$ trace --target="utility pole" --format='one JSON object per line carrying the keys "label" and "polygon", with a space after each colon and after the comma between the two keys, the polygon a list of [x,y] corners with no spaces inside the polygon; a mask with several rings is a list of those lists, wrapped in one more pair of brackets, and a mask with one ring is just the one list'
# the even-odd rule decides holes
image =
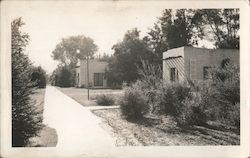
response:
{"label": "utility pole", "polygon": [[[89,52],[87,55],[87,68],[86,66],[87,70],[87,89],[88,101],[89,99]],[[80,52],[80,50],[78,49],[76,51],[78,55]]]}
{"label": "utility pole", "polygon": [[89,54],[88,52],[87,59],[87,87],[88,99],[89,101]]}

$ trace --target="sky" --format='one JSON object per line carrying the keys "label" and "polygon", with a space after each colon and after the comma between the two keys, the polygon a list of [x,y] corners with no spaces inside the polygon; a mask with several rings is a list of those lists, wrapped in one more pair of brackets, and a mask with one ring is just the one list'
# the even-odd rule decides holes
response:
{"label": "sky", "polygon": [[19,17],[22,17],[25,24],[22,30],[30,35],[31,40],[26,50],[30,58],[36,66],[42,66],[50,74],[57,66],[58,62],[52,59],[52,52],[61,39],[71,36],[80,35],[91,37],[99,48],[97,54],[101,54],[105,53],[109,54],[113,54],[112,46],[122,39],[127,30],[137,27],[141,32],[141,36],[146,35],[149,30],[161,15],[164,9],[168,8],[168,3],[161,1],[156,2],[152,1],[148,2],[136,1],[137,2],[129,1],[62,1],[10,1],[8,4],[8,14],[12,20]]}

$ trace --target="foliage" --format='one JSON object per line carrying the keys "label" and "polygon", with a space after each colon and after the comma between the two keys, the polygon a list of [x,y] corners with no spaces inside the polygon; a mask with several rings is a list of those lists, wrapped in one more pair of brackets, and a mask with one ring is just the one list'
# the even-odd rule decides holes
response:
{"label": "foliage", "polygon": [[97,104],[100,105],[106,106],[113,105],[115,101],[113,97],[111,95],[105,94],[100,94],[102,95],[98,95],[96,96]]}
{"label": "foliage", "polygon": [[142,63],[142,67],[140,68],[138,68],[138,73],[140,76],[140,80],[138,80],[133,84],[136,85],[140,89],[147,98],[147,102],[150,107],[150,113],[154,113],[160,111],[159,105],[159,101],[157,96],[159,96],[161,92],[162,86],[162,77],[161,79],[162,74],[162,70],[159,65],[151,64],[147,61],[142,60],[141,63]]}
{"label": "foliage", "polygon": [[56,85],[61,87],[65,87],[74,86],[75,82],[75,76],[76,78],[75,71],[75,67],[77,63],[78,59],[85,59],[86,57],[93,58],[94,58],[94,55],[98,48],[97,47],[92,38],[86,37],[82,35],[80,36],[81,35],[77,36],[71,36],[67,38],[63,38],[61,41],[52,52],[52,56],[54,60],[57,60],[61,63],[53,73],[51,77],[51,81]]}
{"label": "foliage", "polygon": [[[240,117],[240,106],[239,108],[240,100],[240,85],[239,66],[235,66],[230,64],[224,67],[225,68],[219,67],[214,68],[210,71],[211,75],[210,80],[206,81],[202,86],[201,93],[202,102],[201,106],[203,106],[210,119],[214,119],[219,120],[224,123],[229,123],[236,119]],[[235,117],[236,118],[232,120],[233,117]],[[231,114],[234,113],[234,116]],[[236,124],[238,123],[233,123]]]}
{"label": "foliage", "polygon": [[139,38],[139,34],[140,32],[136,29],[132,29],[127,32],[124,36],[123,41],[118,43],[114,45],[112,49],[114,50],[114,56],[113,60],[109,63],[109,70],[107,71],[107,75],[109,82],[109,83],[122,85],[121,84],[124,82],[130,83],[135,81],[137,80],[139,76],[137,70],[137,66],[141,66],[141,59],[150,61],[151,63],[154,58],[153,55],[147,45],[143,40]]}
{"label": "foliage", "polygon": [[162,16],[158,18],[158,20],[150,30],[147,37],[149,39],[148,43],[153,49],[154,54],[156,55],[158,60],[158,64],[161,65],[162,53],[170,49],[178,47],[183,46],[191,45],[192,43],[191,39],[192,35],[192,25],[190,25],[191,21],[191,19],[187,13],[187,10],[183,9],[176,9],[175,12],[171,9],[166,9],[162,12]]}
{"label": "foliage", "polygon": [[[59,44],[57,44],[56,48],[53,50],[52,55],[53,59],[56,60],[60,61],[62,64],[66,65],[70,65],[75,66],[76,62],[77,64],[77,59],[84,59],[88,56],[91,58],[93,58],[94,54],[97,50],[97,47],[94,42],[93,39],[80,35],[82,36],[71,36],[67,38],[63,38]],[[79,51],[79,52],[76,51],[80,50]]]}
{"label": "foliage", "polygon": [[230,124],[233,126],[237,127],[238,131],[240,130],[240,103],[237,103],[233,106],[232,106],[229,112],[229,116]]}
{"label": "foliage", "polygon": [[99,56],[98,59],[100,61],[108,62],[109,63],[113,60],[114,56],[112,55],[111,55],[104,53],[104,54]]}
{"label": "foliage", "polygon": [[45,88],[46,86],[46,79],[47,81],[46,77],[47,78],[45,70],[43,70],[41,66],[37,66],[39,67],[33,67],[32,70],[31,77],[31,81],[37,83],[34,85],[40,88]]}
{"label": "foliage", "polygon": [[36,136],[43,126],[42,123],[42,118],[41,111],[38,111],[37,107],[36,107],[31,103],[29,95],[33,93],[33,89],[34,83],[30,80],[31,67],[31,63],[27,55],[24,54],[25,48],[28,43],[29,39],[29,35],[20,31],[20,29],[24,24],[21,18],[19,18],[12,21],[11,26],[11,40],[12,74],[12,146],[17,146],[19,147],[27,145],[29,138]]}
{"label": "foliage", "polygon": [[178,9],[174,10],[170,9],[165,9],[162,13],[158,20],[150,30],[147,36],[144,38],[149,47],[150,47],[158,60],[157,64],[161,65],[162,53],[170,49],[182,46],[195,45],[199,45],[198,40],[208,40],[214,42],[216,48],[228,48],[239,49],[239,9],[199,9],[195,10],[187,9]]}
{"label": "foliage", "polygon": [[171,115],[175,117],[179,116],[181,112],[181,109],[184,105],[184,101],[192,98],[191,89],[188,85],[176,83],[174,84],[170,84],[162,87],[162,94],[159,99],[160,101],[160,103],[161,111],[167,114]]}
{"label": "foliage", "polygon": [[63,87],[69,87],[74,86],[75,82],[75,78],[74,80],[75,74],[73,73],[75,73],[74,69],[73,69],[69,66],[63,65],[59,65],[56,70],[55,69],[50,77],[50,80],[51,84],[56,86]]}
{"label": "foliage", "polygon": [[189,98],[183,101],[183,106],[179,108],[180,113],[175,118],[179,126],[197,125],[202,125],[206,124],[207,118],[207,117],[204,110],[200,105],[201,100],[199,99],[201,98],[196,95],[193,95],[192,98]]}
{"label": "foliage", "polygon": [[162,74],[162,70],[160,66],[159,65],[151,64],[147,61],[143,60],[141,60],[141,67],[138,67],[137,69],[139,76],[140,74],[140,79],[141,79],[145,82],[150,86],[152,86],[156,88],[159,83],[161,83],[162,77],[161,78]]}
{"label": "foliage", "polygon": [[218,48],[222,48],[239,49],[239,32],[238,34],[239,28],[239,9],[199,9],[197,10],[193,10],[193,14],[192,23],[198,32],[201,38],[206,37],[209,39],[210,35],[211,36],[210,40],[215,41],[215,46]]}
{"label": "foliage", "polygon": [[130,86],[132,87],[126,87],[124,96],[121,97],[120,101],[121,113],[128,119],[142,119],[144,115],[148,112],[149,108],[148,104],[147,103],[147,99],[138,86],[134,85]]}

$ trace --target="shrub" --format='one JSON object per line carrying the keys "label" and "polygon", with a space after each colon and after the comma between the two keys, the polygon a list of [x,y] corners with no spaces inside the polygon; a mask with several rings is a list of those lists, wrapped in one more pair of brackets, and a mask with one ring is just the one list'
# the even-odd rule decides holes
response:
{"label": "shrub", "polygon": [[98,95],[96,96],[97,104],[100,105],[107,106],[115,104],[113,103],[115,102],[113,97],[109,95],[105,94],[100,94],[102,95]]}
{"label": "shrub", "polygon": [[238,131],[240,128],[240,103],[238,103],[233,106],[232,107],[229,114],[230,118],[229,117],[230,121],[230,124],[233,126],[237,127]]}
{"label": "shrub", "polygon": [[223,123],[230,124],[233,122],[236,122],[232,124],[238,128],[237,125],[238,124],[237,121],[240,117],[240,87],[239,68],[238,66],[226,65],[222,68],[222,67],[215,68],[211,70],[211,75],[212,73],[210,80],[203,83],[200,93],[201,93],[201,100],[202,98],[201,106],[204,107],[206,113],[209,118],[209,119],[218,121]]}
{"label": "shrub", "polygon": [[148,103],[147,105],[147,100],[146,96],[142,93],[142,91],[133,85],[130,87],[125,88],[125,92],[124,96],[122,96],[120,101],[121,111],[122,115],[129,119],[142,119],[144,115],[148,112],[149,108]]}
{"label": "shrub", "polygon": [[45,88],[46,86],[46,72],[40,67],[42,66],[37,66],[39,67],[33,67],[32,70],[31,77],[31,81],[37,83],[34,85],[40,88]]}
{"label": "shrub", "polygon": [[150,108],[149,111],[151,113],[155,113],[157,114],[160,110],[159,104],[159,100],[158,96],[160,96],[163,82],[162,81],[162,70],[160,66],[158,65],[151,64],[147,61],[143,60],[141,60],[141,64],[140,68],[138,65],[138,73],[140,76],[140,80],[139,80],[133,85],[136,85],[143,93],[146,96],[147,102]]}
{"label": "shrub", "polygon": [[159,97],[160,103],[159,101],[161,111],[167,115],[171,115],[176,121],[179,126],[193,125],[197,125],[204,124],[206,121],[206,116],[202,108],[199,106],[201,101],[199,96],[197,93],[193,92],[191,87],[188,84],[184,83],[183,84],[179,83],[174,83],[176,84],[170,84],[163,86],[161,95],[159,95]]}
{"label": "shrub", "polygon": [[165,113],[173,116],[176,117],[180,114],[181,110],[181,109],[184,105],[184,101],[187,99],[189,99],[192,97],[191,88],[189,87],[185,84],[176,83],[176,84],[167,85],[162,88],[162,91],[161,96],[159,96],[161,111]]}
{"label": "shrub", "polygon": [[200,101],[199,97],[195,96],[194,96],[190,99],[186,99],[183,103],[183,105],[185,106],[181,107],[179,115],[176,118],[177,123],[179,126],[194,125],[202,125],[206,124],[207,118],[205,113],[204,112],[204,111],[200,105]]}
{"label": "shrub", "polygon": [[56,86],[63,87],[71,87],[75,85],[75,69],[70,65],[58,65],[58,67],[53,72],[51,76],[50,75],[50,80],[51,84]]}

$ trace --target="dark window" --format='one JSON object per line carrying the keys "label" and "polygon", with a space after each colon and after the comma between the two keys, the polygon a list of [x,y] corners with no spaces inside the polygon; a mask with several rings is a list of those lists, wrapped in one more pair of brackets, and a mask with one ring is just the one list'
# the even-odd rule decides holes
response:
{"label": "dark window", "polygon": [[209,70],[212,68],[209,66],[204,66],[203,69],[203,76],[204,80],[208,79],[209,75]]}
{"label": "dark window", "polygon": [[79,73],[77,73],[77,84],[79,84]]}
{"label": "dark window", "polygon": [[94,73],[94,86],[103,86],[104,73]]}
{"label": "dark window", "polygon": [[170,81],[174,81],[172,82],[177,81],[178,81],[178,70],[175,68],[170,68]]}

